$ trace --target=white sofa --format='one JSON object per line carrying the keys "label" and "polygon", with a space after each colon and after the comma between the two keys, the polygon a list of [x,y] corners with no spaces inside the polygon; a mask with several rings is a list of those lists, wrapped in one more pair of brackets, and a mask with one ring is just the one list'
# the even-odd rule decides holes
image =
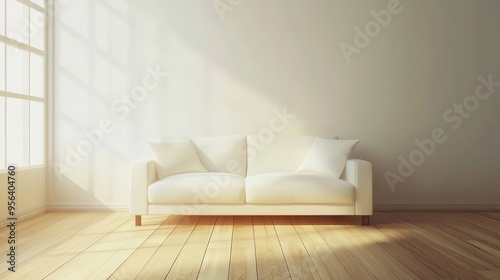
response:
{"label": "white sofa", "polygon": [[357,159],[349,159],[350,153],[359,140],[342,140],[310,136],[304,137],[289,137],[281,139],[260,135],[252,136],[197,137],[189,139],[168,141],[149,144],[154,154],[154,160],[148,159],[136,161],[131,164],[130,213],[135,215],[135,225],[141,225],[141,215],[156,214],[207,215],[362,215],[362,225],[368,225],[372,212],[372,168],[369,162]]}

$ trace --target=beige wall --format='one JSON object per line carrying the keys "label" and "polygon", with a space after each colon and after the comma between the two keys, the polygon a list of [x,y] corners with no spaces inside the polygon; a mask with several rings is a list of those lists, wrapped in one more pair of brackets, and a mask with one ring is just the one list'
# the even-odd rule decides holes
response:
{"label": "beige wall", "polygon": [[[486,87],[480,88],[478,97],[473,97],[481,76],[500,82],[499,1],[385,1],[289,1],[231,1],[231,7],[226,0],[215,2],[220,9],[218,14],[212,1],[93,1],[73,0],[62,3],[56,14],[55,35],[56,61],[54,183],[49,187],[48,204],[52,207],[88,206],[118,208],[128,204],[128,179],[130,162],[151,155],[144,142],[158,137],[203,135],[254,134],[267,127],[271,118],[284,108],[294,116],[284,134],[304,133],[362,139],[353,156],[372,161],[374,168],[374,201],[379,209],[402,205],[408,208],[458,207],[459,208],[500,206],[498,163],[500,159],[500,86],[493,87],[494,93],[489,94]],[[401,156],[405,161],[411,157],[416,169],[398,171]],[[419,151],[415,141],[433,137],[434,150],[427,140],[427,151]],[[459,112],[458,106],[465,100],[470,111]],[[169,72],[169,77],[151,75],[158,66],[159,72]],[[388,174],[397,182],[391,185],[387,180]],[[86,132],[94,143],[86,142]]]}

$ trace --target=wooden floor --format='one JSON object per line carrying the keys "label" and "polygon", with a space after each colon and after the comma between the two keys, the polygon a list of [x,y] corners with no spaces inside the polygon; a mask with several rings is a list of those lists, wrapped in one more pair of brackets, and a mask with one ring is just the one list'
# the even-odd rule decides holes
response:
{"label": "wooden floor", "polygon": [[372,226],[360,226],[360,217],[308,217],[180,216],[143,216],[143,226],[135,228],[133,216],[125,213],[109,212],[85,212],[69,213],[55,212],[41,215],[18,223],[17,237],[18,249],[17,254],[18,264],[16,273],[8,272],[5,260],[7,252],[6,226],[0,230],[1,239],[0,279],[361,279],[500,279],[500,213],[466,213],[446,212],[442,213],[378,212],[371,219]]}

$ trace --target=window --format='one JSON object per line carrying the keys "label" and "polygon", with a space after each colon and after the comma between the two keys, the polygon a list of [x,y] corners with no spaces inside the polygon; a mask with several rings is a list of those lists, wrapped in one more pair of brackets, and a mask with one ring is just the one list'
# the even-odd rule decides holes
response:
{"label": "window", "polygon": [[0,0],[0,169],[6,169],[7,165],[13,163],[19,167],[26,166],[43,165],[45,161],[45,113],[46,91],[45,87],[46,73],[45,61],[46,55],[45,47],[46,17],[43,0]]}

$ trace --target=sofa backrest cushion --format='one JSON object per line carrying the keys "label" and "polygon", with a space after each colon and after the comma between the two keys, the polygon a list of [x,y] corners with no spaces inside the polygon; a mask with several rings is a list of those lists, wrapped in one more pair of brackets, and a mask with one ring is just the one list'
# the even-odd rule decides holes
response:
{"label": "sofa backrest cushion", "polygon": [[[298,136],[294,137],[288,136],[281,137],[277,136],[272,139],[269,139],[257,136],[248,136],[248,175],[253,175],[272,172],[295,172],[301,164],[309,151],[313,142],[316,138],[316,136]],[[336,135],[328,138],[337,139]]]}
{"label": "sofa backrest cushion", "polygon": [[190,140],[176,140],[178,141],[173,141],[153,143],[148,143],[153,152],[156,164],[156,167],[159,179],[176,174],[187,173],[207,172],[207,170],[201,162],[199,157],[193,144]]}
{"label": "sofa backrest cushion", "polygon": [[210,172],[220,172],[236,174],[242,176],[246,176],[247,164],[247,141],[246,136],[217,136],[215,137],[196,137],[192,138],[192,142],[193,142],[201,162],[206,169]]}
{"label": "sofa backrest cushion", "polygon": [[359,140],[335,140],[318,137],[312,144],[310,149],[303,161],[296,171],[299,172],[314,172],[332,176],[339,178],[342,173],[353,148],[359,143]]}

